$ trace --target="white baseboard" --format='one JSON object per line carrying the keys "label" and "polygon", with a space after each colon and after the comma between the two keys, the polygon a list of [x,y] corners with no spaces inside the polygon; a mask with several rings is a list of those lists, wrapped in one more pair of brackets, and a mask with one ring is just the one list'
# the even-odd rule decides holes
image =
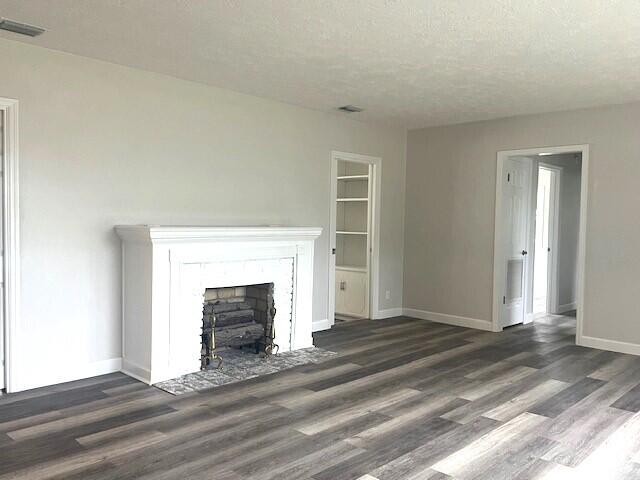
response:
{"label": "white baseboard", "polygon": [[572,303],[564,304],[558,306],[558,310],[556,314],[560,315],[576,309],[576,303],[574,302]]}
{"label": "white baseboard", "polygon": [[132,377],[145,383],[150,384],[151,375],[150,371],[124,358],[122,361],[121,371],[127,375]]}
{"label": "white baseboard", "polygon": [[94,362],[84,363],[72,362],[68,361],[62,362],[56,362],[48,359],[45,365],[40,365],[37,370],[37,374],[26,371],[16,372],[15,377],[20,381],[8,386],[9,393],[16,392],[78,380],[120,371],[122,364],[121,358],[118,357]]}
{"label": "white baseboard", "polygon": [[330,319],[323,319],[321,320],[313,321],[312,326],[312,332],[320,331],[330,329],[333,324],[328,320]]}
{"label": "white baseboard", "polygon": [[582,336],[576,339],[577,345],[622,353],[636,355],[640,355],[640,345],[638,344],[612,340],[604,339],[596,337]]}
{"label": "white baseboard", "polygon": [[478,319],[453,315],[439,313],[409,308],[403,308],[404,315],[425,320],[452,325],[488,331],[492,331],[492,322]]}
{"label": "white baseboard", "polygon": [[400,307],[392,308],[387,309],[379,310],[372,315],[372,319],[383,319],[397,317],[403,315],[404,309]]}

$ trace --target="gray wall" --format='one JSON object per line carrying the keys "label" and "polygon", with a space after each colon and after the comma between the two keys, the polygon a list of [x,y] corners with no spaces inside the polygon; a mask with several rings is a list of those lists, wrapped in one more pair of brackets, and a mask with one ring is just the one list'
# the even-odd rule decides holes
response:
{"label": "gray wall", "polygon": [[336,114],[313,111],[168,77],[4,40],[0,42],[0,95],[20,101],[20,188],[22,243],[22,314],[15,347],[25,386],[31,387],[97,373],[121,354],[121,266],[120,243],[112,228],[117,224],[192,224],[237,225],[270,224],[320,226],[326,229],[317,244],[314,281],[314,320],[327,319],[330,153],[333,149],[382,157],[380,292],[391,291],[390,301],[381,295],[380,308],[401,307],[405,156],[406,134],[403,130],[365,124]]}
{"label": "gray wall", "polygon": [[491,320],[496,161],[496,151],[557,145],[590,144],[585,285],[584,335],[600,338],[640,344],[640,324],[634,300],[640,296],[640,257],[637,253],[640,236],[637,208],[640,203],[640,103],[512,118],[411,131],[408,135],[407,158],[404,307],[487,320]]}

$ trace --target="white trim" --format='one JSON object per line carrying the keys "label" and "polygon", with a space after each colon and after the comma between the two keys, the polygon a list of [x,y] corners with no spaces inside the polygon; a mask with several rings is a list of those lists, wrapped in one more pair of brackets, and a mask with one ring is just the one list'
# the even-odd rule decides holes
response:
{"label": "white trim", "polygon": [[583,345],[584,314],[585,280],[586,256],[586,236],[588,204],[589,164],[589,145],[582,145],[581,182],[579,230],[576,291],[575,295],[577,316],[576,335],[576,345]]}
{"label": "white trim", "polygon": [[587,347],[635,355],[640,355],[640,345],[626,342],[605,339],[581,335],[579,345]]}
{"label": "white trim", "polygon": [[568,304],[558,305],[556,314],[560,315],[569,312],[573,310],[576,310],[577,307],[576,302],[573,302]]}
{"label": "white trim", "polygon": [[375,315],[372,316],[373,319],[384,319],[402,316],[404,313],[404,309],[400,307],[393,308],[386,309],[378,310]]}
{"label": "white trim", "polygon": [[19,146],[18,135],[18,101],[13,99],[0,98],[0,109],[5,112],[3,169],[3,210],[2,215],[4,238],[4,317],[5,387],[8,393],[18,390],[15,372],[17,365],[14,349],[19,344],[17,338],[18,327],[20,316],[20,233],[19,210],[19,177],[18,150]]}
{"label": "white trim", "polygon": [[329,320],[330,319],[323,319],[321,320],[313,321],[312,326],[312,332],[327,330],[331,328],[332,324]]}
{"label": "white trim", "polygon": [[[537,166],[552,172],[552,190],[550,193],[550,212],[552,211],[553,217],[549,222],[549,226],[551,230],[550,238],[551,258],[547,260],[547,313],[557,314],[561,313],[559,304],[558,259],[560,240],[560,222],[561,206],[560,202],[562,191],[563,171],[563,167],[550,164],[540,161]],[[533,290],[533,282],[531,287]]]}
{"label": "white trim", "polygon": [[230,227],[226,226],[170,226],[148,225],[119,225],[115,227],[119,236],[128,241],[149,242],[160,243],[165,240],[172,243],[183,241],[191,243],[195,241],[204,241],[208,242],[221,240],[228,241],[239,241],[272,239],[283,240],[308,238],[315,239],[322,233],[322,227],[291,227],[263,226]]}
{"label": "white trim", "polygon": [[83,379],[116,372],[121,371],[122,367],[122,359],[118,357],[86,363],[67,359],[57,362],[50,358],[46,360],[46,365],[39,367],[38,375],[22,375],[22,379],[37,379],[37,382],[20,383],[19,380],[14,379],[13,386],[13,391],[16,392]]}
{"label": "white trim", "polygon": [[327,309],[328,319],[332,326],[335,322],[335,255],[331,252],[336,248],[337,182],[337,172],[338,160],[343,160],[367,164],[371,166],[371,177],[369,186],[373,200],[370,204],[371,214],[369,242],[371,248],[370,257],[369,288],[369,317],[374,318],[380,318],[379,299],[379,259],[380,225],[382,179],[382,159],[378,157],[337,151],[331,151],[330,199],[329,260],[328,291],[328,300]]}
{"label": "white trim", "polygon": [[403,311],[405,316],[451,325],[488,331],[492,331],[492,322],[485,320],[447,314],[432,312],[409,308],[404,308]]}
{"label": "white trim", "polygon": [[151,373],[149,370],[142,367],[128,360],[122,359],[121,372],[125,373],[125,374],[143,382],[149,384],[151,377]]}
{"label": "white trim", "polygon": [[500,310],[500,301],[502,294],[500,268],[502,253],[502,246],[500,240],[500,223],[502,208],[502,189],[501,174],[505,159],[512,156],[536,156],[540,153],[547,152],[551,154],[581,153],[582,158],[580,213],[580,227],[578,245],[577,280],[576,293],[577,320],[576,333],[576,344],[582,345],[583,331],[584,302],[585,280],[584,276],[586,259],[586,233],[588,198],[589,150],[589,144],[548,147],[503,151],[497,152],[496,193],[494,242],[494,261],[492,302],[493,306],[492,323],[493,331],[503,330],[499,324]]}

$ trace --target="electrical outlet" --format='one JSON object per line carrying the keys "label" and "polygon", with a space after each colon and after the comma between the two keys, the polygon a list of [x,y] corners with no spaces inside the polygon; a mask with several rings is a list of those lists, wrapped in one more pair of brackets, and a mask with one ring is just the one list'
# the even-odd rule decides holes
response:
{"label": "electrical outlet", "polygon": [[385,298],[386,300],[390,300],[391,298],[391,294],[390,290],[387,290],[385,294]]}

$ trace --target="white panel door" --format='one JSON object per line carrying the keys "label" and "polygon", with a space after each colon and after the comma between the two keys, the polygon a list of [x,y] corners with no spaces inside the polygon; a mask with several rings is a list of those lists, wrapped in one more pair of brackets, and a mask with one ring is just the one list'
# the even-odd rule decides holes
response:
{"label": "white panel door", "polygon": [[[0,218],[0,389],[5,389],[5,370],[4,327],[5,323],[4,318],[4,234],[2,230],[3,226],[3,219]],[[4,111],[0,110],[0,203],[4,197],[3,192],[3,183],[4,173],[3,169],[4,161]],[[0,216],[4,210],[3,205],[0,204]]]}
{"label": "white panel door", "polygon": [[525,306],[525,283],[527,264],[526,260],[529,216],[531,165],[530,159],[508,158],[505,162],[503,170],[503,203],[504,267],[504,285],[502,317],[502,326],[505,327],[524,322]]}

